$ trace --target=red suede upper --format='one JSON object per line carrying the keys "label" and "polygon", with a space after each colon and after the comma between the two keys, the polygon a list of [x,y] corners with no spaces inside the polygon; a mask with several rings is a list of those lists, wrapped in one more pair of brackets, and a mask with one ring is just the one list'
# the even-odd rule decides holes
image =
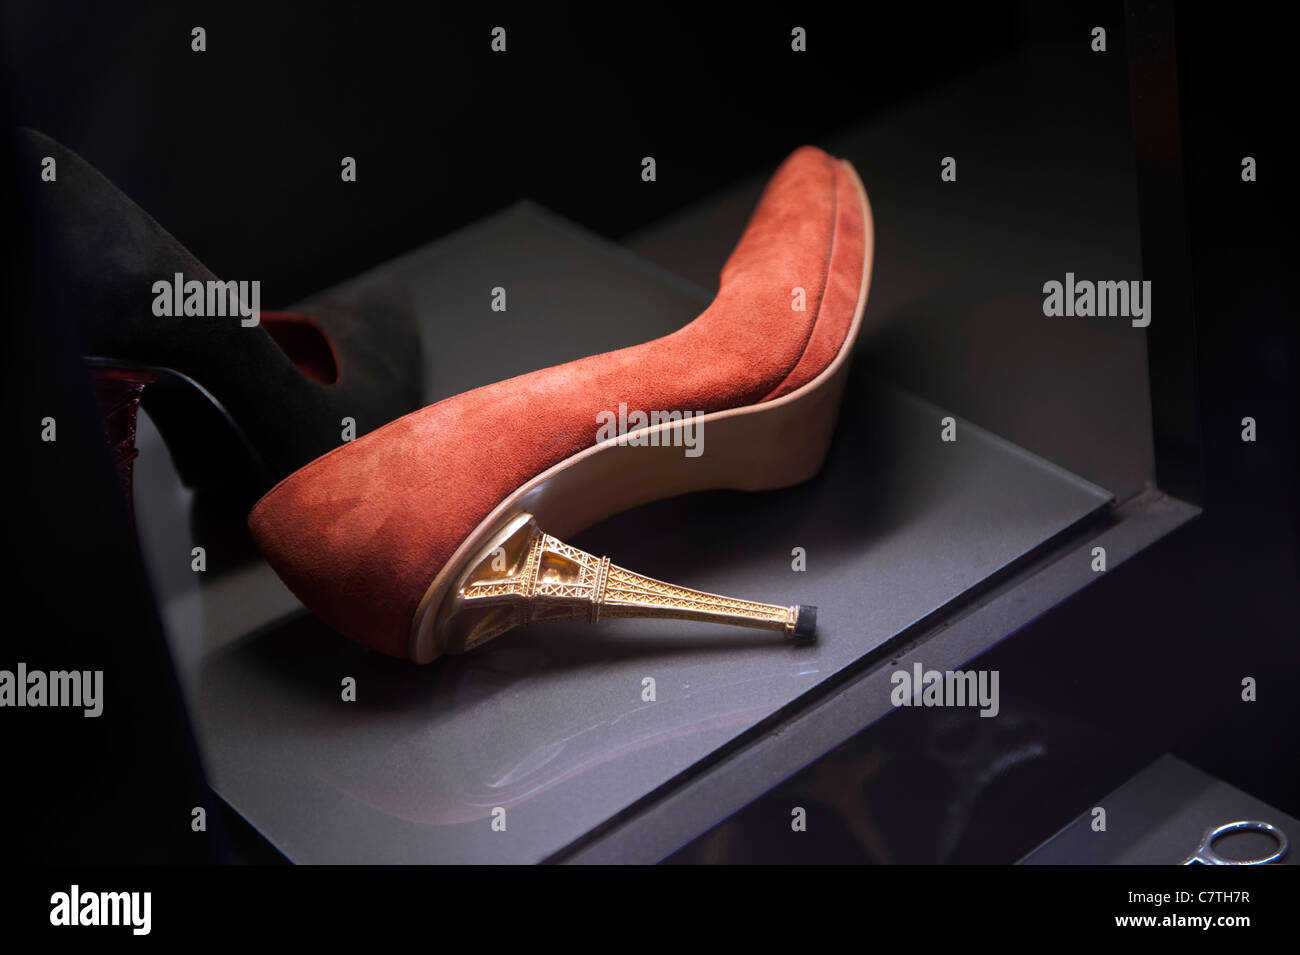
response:
{"label": "red suede upper", "polygon": [[[271,565],[303,603],[335,629],[377,650],[405,658],[411,619],[427,588],[457,546],[503,498],[547,468],[596,443],[597,413],[616,410],[622,401],[629,409],[710,412],[753,404],[789,393],[818,375],[839,351],[852,319],[862,276],[865,225],[856,189],[841,165],[819,149],[805,146],[791,155],[775,174],[722,274],[719,293],[707,310],[679,331],[645,344],[544,369],[457,395],[405,416],[315,460],[281,482],[260,500],[248,518],[253,535]],[[794,287],[806,290],[806,311],[792,310]]]}

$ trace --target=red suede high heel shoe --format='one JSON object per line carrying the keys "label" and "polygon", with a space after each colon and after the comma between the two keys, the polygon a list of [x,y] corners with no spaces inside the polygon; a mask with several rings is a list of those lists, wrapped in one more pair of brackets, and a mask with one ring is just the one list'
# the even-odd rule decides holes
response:
{"label": "red suede high heel shoe", "polygon": [[269,562],[303,603],[338,631],[384,653],[426,662],[441,654],[463,652],[507,630],[536,620],[663,617],[733,623],[811,640],[816,608],[762,604],[712,595],[642,577],[564,544],[541,528],[564,537],[626,508],[682,493],[710,489],[770,490],[802,482],[818,472],[827,452],[868,290],[874,241],[867,194],[850,164],[804,146],[778,169],[722,274],[720,289],[711,306],[681,330],[645,344],[553,367],[469,391],[416,411],[313,461],[267,492],[249,516],[252,533]]}

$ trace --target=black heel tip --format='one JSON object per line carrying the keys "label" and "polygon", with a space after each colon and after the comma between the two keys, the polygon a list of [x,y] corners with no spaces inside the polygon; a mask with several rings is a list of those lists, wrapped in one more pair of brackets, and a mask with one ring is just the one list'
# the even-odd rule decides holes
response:
{"label": "black heel tip", "polygon": [[797,614],[794,632],[792,638],[795,643],[802,644],[809,644],[815,642],[816,638],[817,608],[811,605],[801,605],[796,607]]}

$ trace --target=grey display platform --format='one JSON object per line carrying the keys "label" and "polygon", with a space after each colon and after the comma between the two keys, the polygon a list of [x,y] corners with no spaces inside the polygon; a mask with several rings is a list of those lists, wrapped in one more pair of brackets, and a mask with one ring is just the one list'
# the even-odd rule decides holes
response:
{"label": "grey display platform", "polygon": [[[534,862],[559,854],[652,795],[670,791],[851,673],[1015,573],[1105,510],[1111,494],[957,417],[957,441],[940,441],[941,420],[948,412],[872,381],[855,361],[830,459],[819,478],[801,487],[763,494],[715,492],[660,502],[610,519],[571,541],[628,567],[698,588],[770,601],[812,603],[820,607],[818,645],[796,649],[767,634],[667,621],[611,621],[601,625],[547,624],[509,634],[471,654],[422,667],[369,654],[307,616],[260,559],[247,560],[246,541],[189,516],[191,498],[176,482],[152,429],[143,426],[136,495],[140,528],[214,788],[291,860],[303,862]],[[652,338],[689,322],[707,300],[699,289],[534,207],[522,204],[350,282],[407,285],[417,298],[425,341],[426,397],[432,400],[528,370]],[[190,571],[190,547],[209,547],[209,573]],[[491,311],[492,288],[507,289],[507,312]],[[357,702],[342,701],[342,680],[356,679]],[[792,549],[805,549],[807,571],[792,570]],[[656,702],[643,701],[644,679],[655,680]],[[497,808],[506,810],[504,832],[490,825]]]}
{"label": "grey display platform", "polygon": [[[1167,753],[1097,803],[1106,811],[1106,831],[1094,830],[1092,810],[1083,814],[1021,860],[1021,864],[1041,865],[1070,864],[1180,865],[1193,855],[1207,832],[1238,821],[1262,822],[1278,828],[1291,841],[1291,848],[1276,864],[1299,864],[1295,840],[1300,839],[1300,821],[1287,814]],[[1226,835],[1215,842],[1213,849],[1222,858],[1236,861],[1269,858],[1279,847],[1278,839],[1268,833],[1247,830]]]}

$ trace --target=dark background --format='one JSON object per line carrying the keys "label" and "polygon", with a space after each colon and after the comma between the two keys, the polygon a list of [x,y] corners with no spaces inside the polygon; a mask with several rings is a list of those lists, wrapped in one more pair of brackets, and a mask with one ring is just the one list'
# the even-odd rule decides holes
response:
{"label": "dark background", "polygon": [[[149,211],[217,274],[259,274],[267,300],[292,302],[526,196],[611,238],[620,236],[784,157],[792,141],[813,141],[1007,49],[1036,26],[1035,15],[1010,7],[954,8],[941,18],[899,6],[845,18],[833,5],[800,5],[797,19],[815,39],[819,55],[797,62],[788,57],[792,11],[747,4],[721,9],[683,3],[635,12],[614,4],[416,4],[328,2],[301,6],[125,3],[103,8],[36,1],[8,4],[3,43],[14,118],[73,147]],[[660,189],[639,189],[640,161],[655,155]],[[342,156],[358,159],[358,181],[345,187],[339,177]],[[207,53],[191,53],[189,33],[196,24],[207,29]],[[507,28],[508,54],[490,52],[490,30]]]}
{"label": "dark background", "polygon": [[[1,26],[5,123],[38,127],[86,156],[219,274],[262,276],[267,304],[292,302],[526,196],[615,240],[779,160],[793,140],[815,142],[990,61],[1106,22],[1113,50],[1123,50],[1121,4],[808,7],[794,9],[483,4],[464,9],[333,2],[293,8],[215,4],[8,3]],[[1161,752],[1171,751],[1293,814],[1300,813],[1297,529],[1296,471],[1293,186],[1283,150],[1293,95],[1284,30],[1257,15],[1230,18],[1188,5],[1177,10],[1189,254],[1192,268],[1205,514],[1000,645],[980,662],[1033,693],[1017,698],[1009,718],[971,723],[929,710],[875,725],[726,824],[741,832],[800,792],[834,793],[843,831],[785,846],[773,839],[705,837],[681,858],[1008,862],[1017,858]],[[6,577],[9,650],[0,665],[82,666],[132,674],[133,706],[92,722],[73,714],[5,712],[6,754],[27,778],[2,796],[20,857],[66,862],[268,857],[246,831],[214,805],[206,841],[175,825],[176,807],[218,803],[205,789],[148,590],[78,365],[72,323],[31,291],[37,268],[5,155],[10,310],[6,404],[17,423],[58,416],[61,458],[52,459],[22,429],[10,500],[18,570]],[[1209,675],[1258,677],[1261,702],[1246,707],[1206,683]],[[806,26],[817,57],[787,56],[791,24]],[[659,189],[638,189],[641,156],[656,156]],[[1260,421],[1260,441],[1243,445],[1238,421],[1248,413]],[[883,836],[874,854],[849,834],[864,824]],[[1260,182],[1240,183],[1241,155],[1258,158]],[[357,157],[359,182],[340,184],[339,159]],[[507,27],[509,54],[490,53],[489,30]],[[190,53],[189,29],[207,28],[208,53]]]}

